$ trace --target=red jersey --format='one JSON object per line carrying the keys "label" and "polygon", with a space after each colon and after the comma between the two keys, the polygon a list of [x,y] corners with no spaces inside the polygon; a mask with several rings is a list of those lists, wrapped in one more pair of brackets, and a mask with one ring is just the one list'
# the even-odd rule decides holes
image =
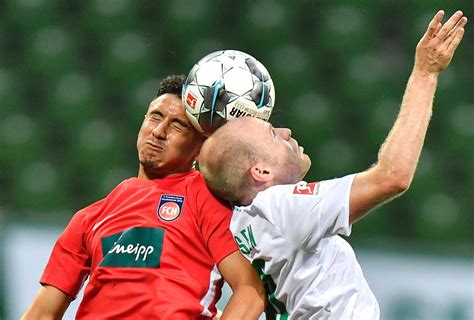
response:
{"label": "red jersey", "polygon": [[123,181],[104,199],[77,212],[57,241],[40,282],[55,287],[75,298],[88,275],[89,281],[84,292],[84,296],[77,313],[77,318],[88,319],[208,319],[216,314],[215,302],[220,298],[223,281],[217,268],[218,262],[238,249],[229,230],[231,214],[230,208],[213,197],[206,187],[200,173],[193,170],[189,172],[149,181],[133,178]]}

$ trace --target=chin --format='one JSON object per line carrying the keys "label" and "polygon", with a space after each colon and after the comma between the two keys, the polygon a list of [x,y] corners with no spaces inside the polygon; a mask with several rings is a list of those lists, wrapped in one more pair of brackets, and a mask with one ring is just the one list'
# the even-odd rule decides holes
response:
{"label": "chin", "polygon": [[144,158],[145,159],[140,159],[140,163],[144,169],[155,171],[159,170],[161,167],[161,165],[155,160]]}

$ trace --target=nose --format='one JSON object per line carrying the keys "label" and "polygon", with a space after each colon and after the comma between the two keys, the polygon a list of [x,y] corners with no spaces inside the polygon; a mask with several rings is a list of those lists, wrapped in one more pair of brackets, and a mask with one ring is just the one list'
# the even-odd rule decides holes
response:
{"label": "nose", "polygon": [[162,122],[160,122],[153,128],[152,133],[155,138],[160,139],[162,140],[166,138],[167,131],[167,127],[166,123]]}
{"label": "nose", "polygon": [[287,128],[275,128],[276,133],[285,140],[289,140],[291,137],[291,133],[292,135],[291,129]]}

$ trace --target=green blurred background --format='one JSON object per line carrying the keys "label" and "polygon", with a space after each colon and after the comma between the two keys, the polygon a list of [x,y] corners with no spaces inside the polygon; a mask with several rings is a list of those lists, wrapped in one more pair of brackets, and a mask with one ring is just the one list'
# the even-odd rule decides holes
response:
{"label": "green blurred background", "polygon": [[[120,181],[136,174],[138,168],[135,145],[136,137],[148,104],[154,95],[162,78],[171,73],[187,73],[195,62],[208,53],[222,49],[237,49],[250,53],[268,68],[276,88],[276,104],[272,119],[274,126],[289,126],[314,162],[306,180],[322,180],[363,170],[375,162],[378,150],[394,121],[413,62],[415,47],[437,9],[445,9],[449,16],[459,7],[474,21],[474,3],[467,0],[438,1],[396,0],[372,1],[238,1],[185,0],[165,1],[103,0],[84,1],[0,0],[0,230],[14,224],[63,227],[78,209],[105,196]],[[350,241],[354,246],[416,252],[473,259],[474,221],[473,191],[474,81],[474,25],[467,25],[465,37],[450,66],[440,77],[433,117],[417,173],[411,188],[404,196],[380,208],[354,226]]]}

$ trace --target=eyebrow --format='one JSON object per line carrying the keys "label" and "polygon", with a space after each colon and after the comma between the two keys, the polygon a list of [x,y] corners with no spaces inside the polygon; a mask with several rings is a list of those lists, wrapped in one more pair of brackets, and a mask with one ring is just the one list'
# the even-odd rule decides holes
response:
{"label": "eyebrow", "polygon": [[150,116],[152,114],[157,114],[161,116],[163,116],[163,113],[157,109],[154,109],[149,112]]}
{"label": "eyebrow", "polygon": [[[186,122],[179,118],[175,117],[170,120],[173,122],[175,122],[187,128],[190,128],[190,125]],[[152,114],[156,114],[162,117],[164,117],[164,115],[161,111],[157,109],[152,109],[149,114],[152,115]]]}

